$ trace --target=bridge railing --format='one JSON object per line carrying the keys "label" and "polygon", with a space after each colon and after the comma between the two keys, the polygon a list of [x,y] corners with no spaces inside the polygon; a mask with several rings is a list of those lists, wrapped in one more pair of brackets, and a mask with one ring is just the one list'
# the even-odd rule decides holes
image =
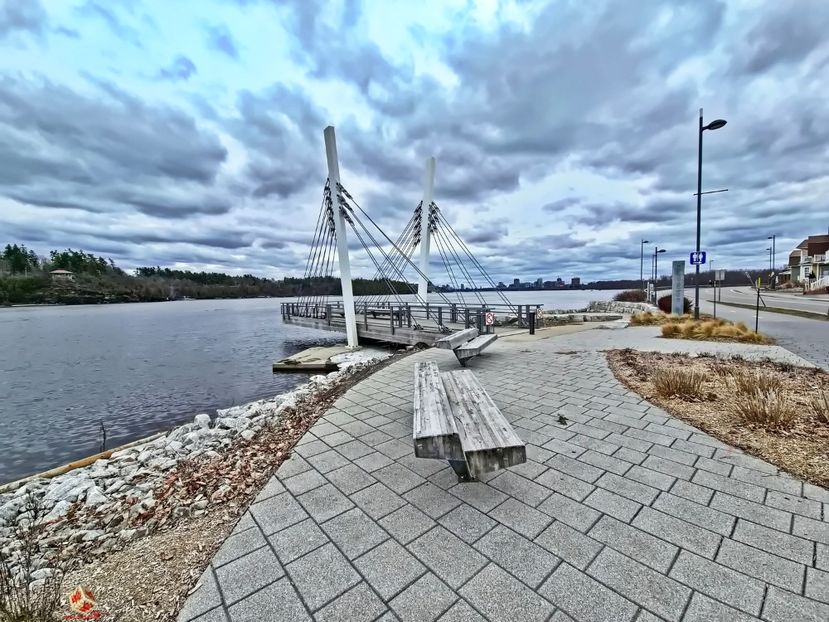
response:
{"label": "bridge railing", "polygon": [[[358,318],[367,328],[370,320],[387,319],[392,333],[398,328],[413,328],[436,332],[450,332],[449,325],[462,325],[467,328],[476,326],[481,333],[491,332],[493,326],[487,324],[487,314],[492,312],[495,323],[516,325],[522,327],[529,327],[530,317],[535,317],[538,324],[543,306],[538,304],[509,305],[503,304],[467,305],[455,303],[400,303],[355,301],[355,312]],[[284,319],[299,318],[314,319],[324,321],[329,325],[336,324],[345,316],[342,300],[321,304],[290,302],[281,303],[281,312]]]}

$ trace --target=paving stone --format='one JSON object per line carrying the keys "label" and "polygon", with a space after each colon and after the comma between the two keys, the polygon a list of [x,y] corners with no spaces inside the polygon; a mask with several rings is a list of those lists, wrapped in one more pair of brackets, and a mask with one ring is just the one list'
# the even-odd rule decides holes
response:
{"label": "paving stone", "polygon": [[376,447],[376,446],[395,439],[380,430],[376,430],[359,438],[360,440],[366,444],[371,447]]}
{"label": "paving stone", "polygon": [[342,430],[352,435],[353,437],[358,438],[375,431],[375,428],[367,424],[364,421],[354,420],[340,426]]}
{"label": "paving stone", "polygon": [[631,525],[683,548],[708,558],[713,559],[719,547],[721,536],[715,533],[648,507],[643,507],[634,519]]}
{"label": "paving stone", "polygon": [[712,530],[722,535],[729,536],[736,520],[733,516],[726,514],[691,501],[668,493],[661,493],[651,507],[655,509],[695,525]]}
{"label": "paving stone", "polygon": [[829,572],[824,571],[814,568],[807,568],[807,574],[805,590],[805,595],[810,598],[824,602],[829,604]]}
{"label": "paving stone", "polygon": [[816,556],[815,567],[825,570],[829,570],[829,546],[820,543],[816,543]]}
{"label": "paving stone", "polygon": [[807,499],[776,491],[769,491],[766,496],[765,503],[766,505],[818,520],[821,518],[821,506],[820,502]]}
{"label": "paving stone", "polygon": [[311,468],[311,467],[301,456],[294,454],[288,460],[284,461],[276,471],[276,476],[281,479],[284,479],[298,474]]}
{"label": "paving stone", "polygon": [[757,471],[740,466],[735,466],[732,471],[730,478],[752,483],[763,488],[800,496],[802,485],[801,481],[785,475],[774,475]]}
{"label": "paving stone", "polygon": [[550,619],[550,622],[577,622],[561,610],[557,610],[554,614]]}
{"label": "paving stone", "polygon": [[528,538],[532,539],[553,521],[549,516],[522,503],[513,498],[509,498],[489,513],[490,516]]}
{"label": "paving stone", "polygon": [[456,589],[486,565],[486,559],[471,547],[442,527],[437,526],[408,545],[408,549],[451,587]]}
{"label": "paving stone", "polygon": [[[447,469],[444,469],[430,476],[427,480],[444,490],[449,490],[459,483],[457,476],[451,468]],[[481,478],[482,483],[488,480]]]}
{"label": "paving stone", "polygon": [[286,569],[292,580],[294,586],[312,611],[316,610],[360,581],[359,575],[343,556],[332,544],[327,544],[288,564]]}
{"label": "paving stone", "polygon": [[437,619],[443,613],[457,600],[457,595],[432,573],[427,573],[395,598],[389,604],[403,622],[414,621],[430,622]]}
{"label": "paving stone", "polygon": [[610,620],[617,622],[626,622],[634,619],[638,606],[566,563],[560,565],[553,574],[539,589],[539,593],[548,600],[575,616],[581,622],[606,622]]}
{"label": "paving stone", "polygon": [[584,535],[561,522],[556,521],[535,538],[534,542],[553,554],[579,569],[585,569],[591,562],[602,548],[602,544]]}
{"label": "paving stone", "polygon": [[660,618],[644,609],[641,609],[639,613],[636,618],[635,622],[663,622]]}
{"label": "paving stone", "polygon": [[637,460],[636,456],[632,460],[626,461],[625,452],[637,453],[632,450],[622,447],[614,453],[614,457],[590,450],[581,455],[578,460],[607,471],[622,475],[631,467],[631,462]]}
{"label": "paving stone", "polygon": [[762,503],[765,496],[765,489],[755,485],[715,474],[702,470],[698,470],[694,475],[691,482],[701,485],[738,497],[751,501]]}
{"label": "paving stone", "polygon": [[636,528],[608,516],[603,516],[590,531],[588,535],[594,539],[610,546],[633,559],[664,573],[668,570],[678,551],[677,547]]}
{"label": "paving stone", "polygon": [[407,504],[402,507],[387,515],[378,521],[383,528],[401,543],[407,544],[430,529],[435,525],[435,521],[415,507],[411,504]]}
{"label": "paving stone", "polygon": [[209,565],[196,584],[201,586],[193,592],[187,599],[179,613],[178,618],[179,622],[185,622],[201,615],[220,605],[222,600],[212,569]]}
{"label": "paving stone", "polygon": [[670,490],[677,478],[640,466],[634,466],[626,473],[625,477],[646,485],[663,490]]}
{"label": "paving stone", "polygon": [[552,614],[554,607],[547,601],[494,564],[491,563],[461,588],[460,594],[492,622],[511,622],[517,619],[530,621],[535,620],[540,622],[545,620]]}
{"label": "paving stone", "polygon": [[760,549],[806,565],[812,565],[814,545],[811,541],[794,536],[747,521],[739,518],[732,538],[736,540]]}
{"label": "paving stone", "polygon": [[676,440],[674,436],[670,436],[647,430],[641,430],[634,428],[630,428],[621,436],[625,436],[646,442],[660,445],[669,446]]}
{"label": "paving stone", "polygon": [[[715,452],[715,457],[733,464],[772,475],[779,473],[779,468],[764,461],[744,453],[740,450],[725,444],[720,443],[722,446],[717,448]],[[711,439],[717,442],[716,439]]]}
{"label": "paving stone", "polygon": [[230,607],[229,611],[231,622],[260,622],[264,620],[276,622],[289,622],[311,620],[304,606],[287,578],[283,578],[259,591]]}
{"label": "paving stone", "polygon": [[583,503],[601,512],[625,522],[630,522],[643,505],[636,502],[608,491],[602,488],[597,488]]}
{"label": "paving stone", "polygon": [[528,444],[526,447],[526,453],[527,459],[539,463],[543,463],[554,455],[554,453],[548,450],[534,444]]}
{"label": "paving stone", "polygon": [[371,550],[354,562],[355,566],[382,598],[387,601],[399,593],[416,579],[426,572],[426,568],[410,553],[403,547],[393,540],[389,540]]}
{"label": "paving stone", "polygon": [[670,573],[671,577],[698,591],[752,615],[759,616],[762,605],[765,587],[763,582],[686,551],[681,551]]}
{"label": "paving stone", "polygon": [[[661,445],[653,445],[648,452],[651,457],[655,459],[654,462],[661,462],[666,460],[679,465],[684,465],[685,469],[679,467],[677,472],[663,471],[669,474],[675,474],[682,473],[682,477],[688,479],[693,475],[693,467],[699,456],[693,453],[686,452],[672,446],[668,447]],[[662,470],[657,468],[654,470]]]}
{"label": "paving stone", "polygon": [[537,588],[559,562],[560,559],[543,548],[511,530],[502,526],[498,526],[483,537],[474,545],[476,549],[494,561],[501,567],[532,588]]}
{"label": "paving stone", "polygon": [[296,498],[302,505],[311,517],[318,522],[323,522],[353,507],[355,505],[331,484],[324,484],[326,485],[314,489]]}
{"label": "paving stone", "polygon": [[308,517],[306,513],[300,505],[289,493],[286,492],[252,505],[250,511],[258,525],[266,536],[281,530]]}
{"label": "paving stone", "polygon": [[829,490],[815,485],[803,482],[803,496],[807,498],[825,503],[829,503]]}
{"label": "paving stone", "polygon": [[333,471],[328,472],[325,477],[345,495],[350,495],[376,482],[375,478],[353,464],[350,464]]}
{"label": "paving stone", "polygon": [[367,472],[370,473],[390,464],[393,462],[389,457],[379,452],[373,452],[355,460],[353,463]]}
{"label": "paving stone", "polygon": [[[584,462],[560,455],[557,455],[547,461],[547,465],[567,474],[590,483],[594,482],[604,473],[604,469],[593,466]],[[597,452],[589,451],[584,454],[603,455]]]}
{"label": "paving stone", "polygon": [[624,478],[612,473],[606,473],[597,481],[597,485],[637,502],[647,505],[650,505],[659,493],[657,489],[647,485],[627,479],[627,474]]}
{"label": "paving stone", "polygon": [[656,423],[650,423],[646,426],[645,430],[682,440],[686,440],[691,437],[691,432],[681,428],[673,426],[664,425]]}
{"label": "paving stone", "polygon": [[711,508],[783,531],[789,532],[792,521],[792,514],[762,504],[756,503],[716,491],[710,504]]}
{"label": "paving stone", "polygon": [[733,465],[714,459],[699,457],[694,466],[697,468],[728,477],[733,469]]}
{"label": "paving stone", "polygon": [[307,519],[299,523],[270,535],[268,538],[282,564],[287,564],[329,541],[327,537],[312,519]]}
{"label": "paving stone", "polygon": [[724,539],[715,561],[764,581],[795,592],[800,592],[804,579],[805,566],[729,539]]}
{"label": "paving stone", "polygon": [[[239,520],[234,527],[231,533],[233,535],[238,534],[246,530],[257,526],[253,519],[250,511],[246,511]],[[263,498],[266,499],[271,497],[269,495]],[[257,503],[259,499],[257,496]]]}
{"label": "paving stone", "polygon": [[698,593],[693,593],[690,604],[683,619],[683,622],[757,622],[758,618],[753,617],[746,614]]}
{"label": "paving stone", "polygon": [[322,441],[317,439],[307,443],[296,446],[296,453],[306,458],[323,452],[329,450],[330,448],[327,444]]}
{"label": "paving stone", "polygon": [[378,597],[365,583],[360,583],[316,613],[314,617],[317,622],[370,622],[374,620],[387,609],[385,604]]}
{"label": "paving stone", "polygon": [[376,520],[391,512],[407,503],[403,499],[390,490],[381,483],[377,483],[350,496],[355,504],[367,514]]}
{"label": "paving stone", "polygon": [[309,457],[308,461],[313,467],[323,474],[349,464],[349,460],[334,450],[329,450],[329,451]]}
{"label": "paving stone", "polygon": [[476,541],[494,527],[497,523],[492,519],[469,505],[463,504],[443,515],[438,522],[451,532],[466,542],[470,544]]}
{"label": "paving stone", "polygon": [[343,429],[345,425],[353,424],[356,420],[349,414],[343,410],[330,411],[325,415],[324,420],[329,423]]}
{"label": "paving stone", "polygon": [[369,454],[373,452],[374,450],[363,442],[359,440],[353,440],[353,441],[343,444],[337,447],[337,452],[350,460],[356,460],[356,459]]}
{"label": "paving stone", "polygon": [[582,532],[586,532],[593,526],[600,516],[600,512],[593,509],[557,493],[554,493],[538,507],[539,510],[561,521]]}
{"label": "paving stone", "polygon": [[[665,475],[671,476],[671,483],[676,478],[690,480],[694,473],[695,469],[685,464],[681,464],[669,459],[653,455],[649,455],[641,466]],[[696,455],[691,457],[696,460]],[[644,481],[640,478],[639,481]]]}
{"label": "paving stone", "polygon": [[267,542],[264,536],[257,527],[256,529],[249,529],[237,534],[231,536],[227,538],[213,558],[212,565],[217,568],[261,547],[266,546]]}
{"label": "paving stone", "polygon": [[[223,608],[221,607],[216,607],[194,619],[194,622],[228,622],[228,618]],[[184,622],[182,618],[178,617],[179,622]]]}
{"label": "paving stone", "polygon": [[611,456],[619,447],[619,445],[584,434],[578,434],[571,438],[570,442],[585,448],[594,450]]}
{"label": "paving stone", "polygon": [[459,484],[449,488],[449,492],[475,508],[483,512],[488,512],[507,499],[507,495],[486,484],[478,482],[472,482]]}
{"label": "paving stone", "polygon": [[829,523],[818,521],[801,516],[795,515],[792,534],[829,545]]}
{"label": "paving stone", "polygon": [[401,464],[395,463],[375,471],[372,475],[396,493],[401,494],[418,486],[427,480]]}
{"label": "paving stone", "polygon": [[596,487],[593,485],[551,468],[538,477],[535,481],[539,484],[565,495],[578,501],[583,501]]}
{"label": "paving stone", "polygon": [[714,494],[713,490],[682,480],[677,480],[670,491],[672,495],[676,495],[703,505],[708,505]]}
{"label": "paving stone", "polygon": [[422,485],[407,492],[403,496],[406,500],[431,517],[437,519],[462,503],[454,496],[436,486],[429,482],[427,482]]}
{"label": "paving stone", "polygon": [[679,620],[691,595],[691,590],[685,586],[648,567],[633,560],[609,548],[604,548],[587,570],[589,574],[622,595],[669,621]]}
{"label": "paving stone", "polygon": [[364,553],[389,537],[387,533],[357,507],[324,523],[321,527],[329,537],[350,560]]}
{"label": "paving stone", "polygon": [[408,444],[396,439],[391,440],[374,446],[376,450],[396,460],[410,454],[413,454],[413,445],[410,438]]}
{"label": "paving stone", "polygon": [[824,622],[829,619],[829,605],[805,598],[771,586],[767,595],[762,617],[770,622],[789,622],[795,619],[799,622]]}
{"label": "paving stone", "polygon": [[694,442],[694,438],[699,439],[700,435],[692,435],[692,439],[687,441],[677,439],[671,444],[671,448],[687,453],[694,454],[701,457],[708,458],[714,457],[715,449],[709,445]]}
{"label": "paving stone", "polygon": [[327,483],[326,479],[317,471],[313,469],[283,480],[284,486],[295,496],[300,495],[308,491],[323,485]]}
{"label": "paving stone", "polygon": [[640,452],[647,452],[652,447],[652,443],[647,441],[632,437],[626,434],[618,434],[614,433],[607,437],[606,441]]}
{"label": "paving stone", "polygon": [[533,507],[537,506],[552,493],[551,491],[543,486],[509,471],[505,471],[487,483],[492,486],[511,496],[516,499]]}
{"label": "paving stone", "polygon": [[547,467],[533,460],[528,457],[527,461],[524,463],[510,467],[509,471],[530,480],[534,479],[542,473],[547,470]]}
{"label": "paving stone", "polygon": [[542,447],[557,454],[560,454],[576,458],[588,449],[559,439],[555,438],[543,444]]}
{"label": "paving stone", "polygon": [[464,600],[458,600],[445,614],[440,617],[440,622],[486,622],[486,619],[477,612]]}
{"label": "paving stone", "polygon": [[339,427],[329,421],[323,419],[316,423],[312,428],[312,432],[320,439],[340,431]]}
{"label": "paving stone", "polygon": [[216,577],[226,604],[230,605],[242,599],[257,590],[275,581],[283,576],[284,572],[279,562],[270,547],[265,547],[252,552],[216,569]]}
{"label": "paving stone", "polygon": [[445,460],[437,460],[420,458],[413,456],[405,456],[397,461],[400,465],[401,464],[422,477],[428,478],[436,473],[445,469],[454,472]]}

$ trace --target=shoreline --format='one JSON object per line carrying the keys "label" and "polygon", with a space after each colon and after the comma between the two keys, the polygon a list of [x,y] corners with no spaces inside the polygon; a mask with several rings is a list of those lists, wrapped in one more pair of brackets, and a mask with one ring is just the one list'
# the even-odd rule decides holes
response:
{"label": "shoreline", "polygon": [[[4,485],[0,494],[0,548],[6,563],[20,571],[23,561],[21,536],[37,524],[38,555],[29,571],[35,580],[70,571],[85,561],[122,548],[133,541],[175,524],[180,519],[202,517],[212,508],[236,497],[245,497],[249,487],[239,487],[234,477],[257,478],[264,474],[256,471],[236,473],[233,458],[240,454],[253,460],[280,461],[290,452],[290,446],[268,453],[244,454],[246,450],[284,424],[292,431],[291,418],[304,411],[313,410],[363,372],[369,372],[395,355],[388,351],[365,349],[334,357],[341,369],[322,375],[317,375],[290,391],[271,397],[195,416],[193,421],[128,446],[113,450],[108,457],[91,456],[76,468],[47,477],[41,474]],[[169,488],[171,481],[186,482],[199,467],[219,469],[219,479],[214,490],[191,483],[185,487],[187,494]]]}

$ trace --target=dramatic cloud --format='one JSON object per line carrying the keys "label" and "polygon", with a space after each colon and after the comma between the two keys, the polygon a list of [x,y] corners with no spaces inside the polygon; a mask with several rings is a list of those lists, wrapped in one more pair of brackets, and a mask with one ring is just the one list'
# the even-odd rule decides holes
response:
{"label": "dramatic cloud", "polygon": [[[703,246],[723,268],[765,265],[766,236],[776,232],[781,258],[806,235],[824,232],[828,221],[829,108],[825,105],[829,76],[829,4],[821,0],[783,0],[771,3],[680,0],[635,3],[502,0],[490,3],[369,3],[358,0],[243,0],[176,5],[156,0],[146,2],[79,0],[60,7],[0,0],[0,232],[40,250],[69,246],[110,254],[125,266],[165,264],[282,276],[303,272],[327,174],[322,130],[336,125],[342,184],[391,237],[396,238],[421,199],[425,158],[437,157],[434,199],[444,215],[497,280],[637,277],[642,238],[668,250],[664,261],[686,257],[695,240],[698,111],[729,120],[724,129],[704,133],[703,190],[729,189],[703,198]],[[349,240],[355,274],[371,276],[376,268],[353,234]],[[450,279],[437,254],[433,257],[435,280]]]}

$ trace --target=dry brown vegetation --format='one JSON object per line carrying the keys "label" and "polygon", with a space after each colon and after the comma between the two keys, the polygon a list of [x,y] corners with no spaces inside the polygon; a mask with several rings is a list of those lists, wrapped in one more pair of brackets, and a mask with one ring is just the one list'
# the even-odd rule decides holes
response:
{"label": "dry brown vegetation", "polygon": [[656,325],[662,325],[662,336],[666,338],[672,338],[764,344],[771,344],[775,341],[770,337],[761,333],[756,333],[752,331],[742,322],[733,323],[729,321],[705,316],[698,320],[693,319],[692,315],[671,315],[659,313],[644,312],[635,314],[631,317],[630,324],[635,326]]}
{"label": "dry brown vegetation", "polygon": [[752,361],[705,356],[693,357],[677,354],[646,353],[630,350],[618,350],[607,353],[610,367],[622,383],[680,419],[731,445],[738,447],[812,483],[829,488],[829,374],[815,368],[805,368],[767,361]]}

